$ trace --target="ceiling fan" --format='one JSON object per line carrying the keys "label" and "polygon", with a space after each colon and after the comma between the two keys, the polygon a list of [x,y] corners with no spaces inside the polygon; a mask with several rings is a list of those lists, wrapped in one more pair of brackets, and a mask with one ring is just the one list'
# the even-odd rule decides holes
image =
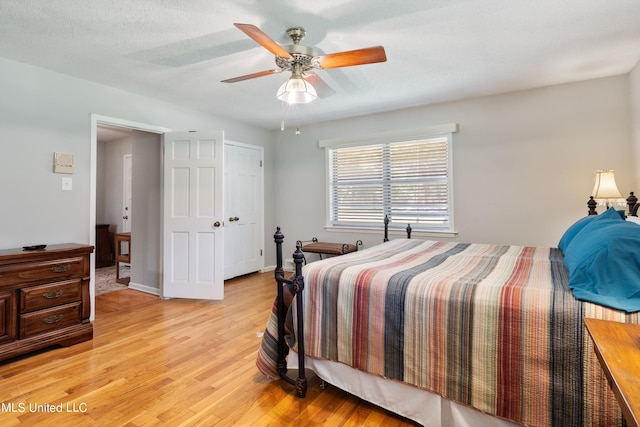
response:
{"label": "ceiling fan", "polygon": [[225,83],[233,83],[286,71],[291,71],[291,78],[280,87],[277,94],[278,99],[291,103],[308,103],[317,97],[315,89],[306,79],[311,78],[320,79],[310,70],[317,69],[325,69],[338,68],[386,61],[386,54],[383,46],[378,46],[361,49],[321,55],[313,48],[299,44],[306,34],[303,27],[296,27],[288,29],[287,34],[294,44],[282,46],[277,43],[256,26],[249,24],[243,24],[235,23],[234,25],[259,44],[275,55],[275,61],[278,68],[222,80]]}

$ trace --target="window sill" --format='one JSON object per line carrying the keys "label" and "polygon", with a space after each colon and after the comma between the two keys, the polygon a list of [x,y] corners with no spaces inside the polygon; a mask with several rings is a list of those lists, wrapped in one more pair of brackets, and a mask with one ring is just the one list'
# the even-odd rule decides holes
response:
{"label": "window sill", "polygon": [[[328,232],[349,233],[370,234],[376,234],[382,236],[384,232],[384,228],[371,227],[339,226],[325,226],[324,229]],[[445,237],[450,238],[457,236],[457,231],[443,230],[444,231],[430,230],[420,230],[412,229],[411,237],[416,238],[441,238]],[[406,237],[406,229],[393,229],[389,229],[388,233],[390,238],[393,236]]]}

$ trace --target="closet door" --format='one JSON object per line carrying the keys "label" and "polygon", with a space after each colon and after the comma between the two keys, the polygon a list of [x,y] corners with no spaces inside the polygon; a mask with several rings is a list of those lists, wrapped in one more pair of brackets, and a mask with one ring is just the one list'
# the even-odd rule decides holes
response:
{"label": "closet door", "polygon": [[264,241],[263,224],[264,197],[263,178],[263,148],[231,141],[225,141],[224,147],[225,157],[224,167],[225,179],[225,253],[224,280],[261,270],[264,266],[263,259],[263,245]]}

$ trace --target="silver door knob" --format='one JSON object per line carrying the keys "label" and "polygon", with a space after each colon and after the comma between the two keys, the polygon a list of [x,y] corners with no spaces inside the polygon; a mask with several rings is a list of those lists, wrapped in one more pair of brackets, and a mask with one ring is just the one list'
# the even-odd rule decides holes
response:
{"label": "silver door knob", "polygon": [[221,225],[222,224],[218,221],[217,221],[213,223],[213,226],[216,227],[220,227]]}

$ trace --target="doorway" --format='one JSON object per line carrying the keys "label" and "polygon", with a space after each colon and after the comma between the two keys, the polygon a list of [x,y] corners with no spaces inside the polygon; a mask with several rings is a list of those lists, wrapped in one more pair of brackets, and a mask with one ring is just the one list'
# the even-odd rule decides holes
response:
{"label": "doorway", "polygon": [[[96,213],[96,240],[95,245],[96,261],[95,265],[96,295],[126,288],[122,284],[127,284],[130,277],[130,265],[122,263],[119,255],[122,251],[118,239],[122,232],[130,232],[129,211],[131,192],[131,158],[133,134],[131,129],[101,124],[97,128]],[[108,263],[104,258],[108,252]]]}
{"label": "doorway", "polygon": [[[122,226],[124,175],[122,170],[124,152],[117,155],[118,170],[105,169],[105,174],[110,178],[98,180],[98,166],[104,167],[105,158],[99,155],[98,145],[99,133],[101,140],[129,138],[131,147],[132,169],[132,206],[136,206],[136,197],[140,198],[138,216],[142,223],[132,218],[131,229],[137,236],[138,242],[132,241],[131,250],[132,266],[130,288],[159,295],[161,283],[160,269],[161,261],[159,234],[160,226],[160,216],[158,206],[160,206],[161,166],[161,135],[171,129],[92,114],[91,119],[91,149],[89,243],[96,246],[95,231],[98,221],[108,222],[115,232]],[[95,262],[91,264],[91,320],[95,318]],[[120,190],[108,198],[98,191],[100,185]],[[103,216],[104,209],[112,210],[108,217]],[[107,141],[102,148],[109,147]]]}

